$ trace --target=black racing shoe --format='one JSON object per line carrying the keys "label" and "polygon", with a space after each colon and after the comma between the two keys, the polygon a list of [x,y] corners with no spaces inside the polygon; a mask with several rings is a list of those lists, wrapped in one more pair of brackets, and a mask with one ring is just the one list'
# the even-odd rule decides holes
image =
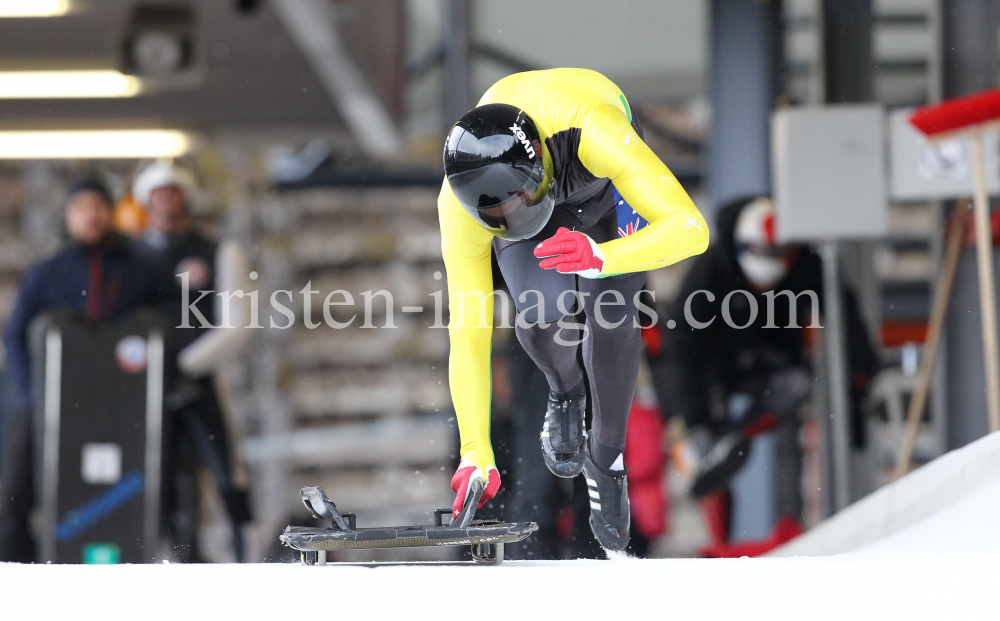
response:
{"label": "black racing shoe", "polygon": [[743,466],[749,458],[751,442],[741,430],[735,430],[723,436],[715,442],[701,460],[693,482],[691,491],[694,496],[699,498],[725,486],[730,480]]}
{"label": "black racing shoe", "polygon": [[593,463],[588,446],[583,472],[587,483],[590,506],[590,526],[598,542],[606,549],[618,551],[625,549],[629,542],[630,516],[626,470],[605,470]]}
{"label": "black racing shoe", "polygon": [[543,457],[548,469],[557,476],[565,478],[575,477],[583,470],[586,433],[584,427],[586,395],[573,395],[550,391],[545,419],[540,438]]}

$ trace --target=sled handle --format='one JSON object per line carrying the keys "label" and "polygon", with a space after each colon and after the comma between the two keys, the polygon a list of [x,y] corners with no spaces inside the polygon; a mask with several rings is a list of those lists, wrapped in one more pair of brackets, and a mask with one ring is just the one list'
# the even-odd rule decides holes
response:
{"label": "sled handle", "polygon": [[354,530],[344,518],[344,517],[337,509],[335,505],[326,495],[322,488],[316,486],[312,487],[305,487],[300,492],[304,506],[317,518],[329,520],[333,528],[345,531],[350,530]]}
{"label": "sled handle", "polygon": [[448,527],[451,528],[466,528],[471,524],[480,500],[485,489],[482,480],[477,477],[470,480],[470,493],[467,494],[463,509],[459,515],[452,520]]}

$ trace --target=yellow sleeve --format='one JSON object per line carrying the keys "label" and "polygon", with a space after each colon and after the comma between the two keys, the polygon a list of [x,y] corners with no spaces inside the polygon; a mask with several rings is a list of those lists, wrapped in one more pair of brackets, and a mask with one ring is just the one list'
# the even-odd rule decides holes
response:
{"label": "yellow sleeve", "polygon": [[578,155],[581,161],[596,177],[608,177],[631,207],[651,223],[632,235],[600,244],[605,257],[603,273],[607,275],[645,271],[666,266],[703,252],[708,247],[709,233],[707,225],[697,208],[671,172],[638,136],[621,110],[608,104],[593,109],[583,125]]}
{"label": "yellow sleeve", "polygon": [[442,237],[442,252],[447,274],[449,294],[450,324],[449,385],[461,437],[461,455],[474,463],[486,474],[487,467],[495,465],[490,439],[491,375],[491,347],[493,312],[491,250],[492,235],[476,223],[464,210],[454,196],[445,179],[438,200],[439,219]]}

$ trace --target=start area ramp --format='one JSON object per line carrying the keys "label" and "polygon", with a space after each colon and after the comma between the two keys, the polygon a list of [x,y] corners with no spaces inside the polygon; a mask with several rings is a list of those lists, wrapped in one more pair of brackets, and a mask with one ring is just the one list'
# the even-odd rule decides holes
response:
{"label": "start area ramp", "polygon": [[840,512],[803,535],[772,552],[769,556],[820,556],[853,552],[878,551],[902,555],[955,554],[965,553],[1000,555],[1000,520],[996,519],[1000,510],[1000,433],[994,433],[940,457],[891,484],[885,486]]}

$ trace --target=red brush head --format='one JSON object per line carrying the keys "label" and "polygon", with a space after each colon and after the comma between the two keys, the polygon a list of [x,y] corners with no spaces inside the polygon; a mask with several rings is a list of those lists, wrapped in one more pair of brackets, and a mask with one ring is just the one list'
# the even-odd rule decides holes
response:
{"label": "red brush head", "polygon": [[971,126],[1000,119],[1000,88],[965,97],[952,99],[936,105],[918,108],[910,117],[909,122],[928,136],[948,132],[958,131]]}

